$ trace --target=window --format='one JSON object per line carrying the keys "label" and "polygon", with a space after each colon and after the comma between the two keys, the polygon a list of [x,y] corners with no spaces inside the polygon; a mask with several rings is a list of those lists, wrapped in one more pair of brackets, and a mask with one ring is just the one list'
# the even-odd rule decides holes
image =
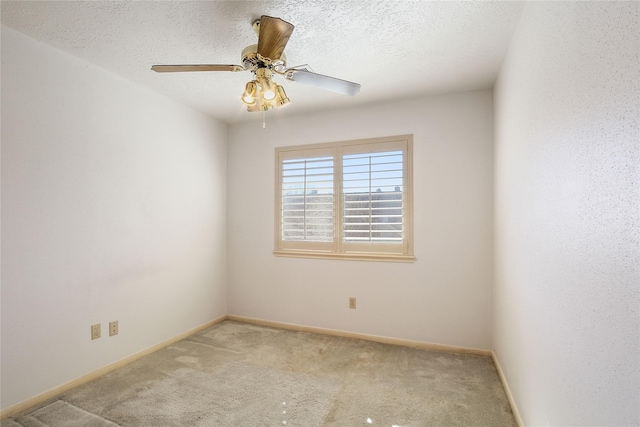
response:
{"label": "window", "polygon": [[365,140],[276,148],[276,247],[274,253],[280,256],[402,261],[413,261],[412,226],[412,175],[411,171],[412,135],[405,135]]}

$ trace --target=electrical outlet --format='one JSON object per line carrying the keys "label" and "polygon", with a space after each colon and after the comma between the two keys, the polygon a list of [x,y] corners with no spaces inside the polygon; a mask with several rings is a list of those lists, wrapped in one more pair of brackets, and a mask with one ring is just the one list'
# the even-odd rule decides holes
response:
{"label": "electrical outlet", "polygon": [[101,337],[101,325],[99,324],[95,324],[91,326],[91,339],[93,340],[97,339]]}
{"label": "electrical outlet", "polygon": [[356,309],[356,298],[354,297],[349,297],[349,308],[352,309]]}
{"label": "electrical outlet", "polygon": [[109,335],[112,336],[117,335],[118,333],[118,322],[117,320],[109,323]]}

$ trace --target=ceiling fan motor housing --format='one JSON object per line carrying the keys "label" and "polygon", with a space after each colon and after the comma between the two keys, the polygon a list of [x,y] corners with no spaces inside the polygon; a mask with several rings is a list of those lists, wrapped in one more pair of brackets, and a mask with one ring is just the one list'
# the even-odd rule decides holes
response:
{"label": "ceiling fan motor housing", "polygon": [[281,64],[284,65],[286,64],[286,56],[283,51],[279,58],[263,58],[257,54],[257,50],[258,44],[254,44],[248,46],[244,48],[241,54],[241,60],[244,67],[249,70],[254,71],[259,68],[272,68],[273,66]]}

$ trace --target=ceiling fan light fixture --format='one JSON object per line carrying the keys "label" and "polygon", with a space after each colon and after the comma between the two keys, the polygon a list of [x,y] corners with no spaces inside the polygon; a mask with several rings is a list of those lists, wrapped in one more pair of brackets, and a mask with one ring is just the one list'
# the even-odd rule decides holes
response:
{"label": "ceiling fan light fixture", "polygon": [[274,90],[272,89],[262,90],[262,96],[264,100],[268,101],[272,101],[276,98],[276,94]]}
{"label": "ceiling fan light fixture", "polygon": [[274,84],[272,80],[273,74],[269,69],[265,68],[261,68],[256,71],[256,76],[258,83],[260,87],[260,94],[262,99],[266,101],[273,101],[276,97],[276,89]]}
{"label": "ceiling fan light fixture", "polygon": [[280,107],[290,103],[290,101],[285,92],[284,88],[280,85],[276,85],[277,90],[276,93],[276,102],[279,108]]}
{"label": "ceiling fan light fixture", "polygon": [[255,81],[251,81],[246,84],[244,92],[242,96],[242,101],[245,105],[250,106],[256,104],[256,98],[257,86]]}

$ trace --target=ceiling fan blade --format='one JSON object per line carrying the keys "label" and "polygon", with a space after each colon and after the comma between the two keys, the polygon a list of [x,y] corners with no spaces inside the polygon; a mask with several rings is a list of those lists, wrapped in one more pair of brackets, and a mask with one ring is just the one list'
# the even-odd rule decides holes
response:
{"label": "ceiling fan blade", "polygon": [[237,65],[206,64],[188,64],[184,65],[154,65],[150,68],[154,71],[159,72],[184,72],[207,71],[230,71],[234,72],[241,71],[245,71],[244,67]]}
{"label": "ceiling fan blade", "polygon": [[306,71],[293,69],[295,70],[287,70],[285,74],[286,78],[290,80],[309,85],[344,95],[354,96],[360,91],[361,85],[359,84],[336,78]]}
{"label": "ceiling fan blade", "polygon": [[263,15],[260,20],[258,43],[257,53],[263,57],[268,58],[274,61],[280,59],[286,45],[294,29],[293,25],[279,18],[275,18]]}

